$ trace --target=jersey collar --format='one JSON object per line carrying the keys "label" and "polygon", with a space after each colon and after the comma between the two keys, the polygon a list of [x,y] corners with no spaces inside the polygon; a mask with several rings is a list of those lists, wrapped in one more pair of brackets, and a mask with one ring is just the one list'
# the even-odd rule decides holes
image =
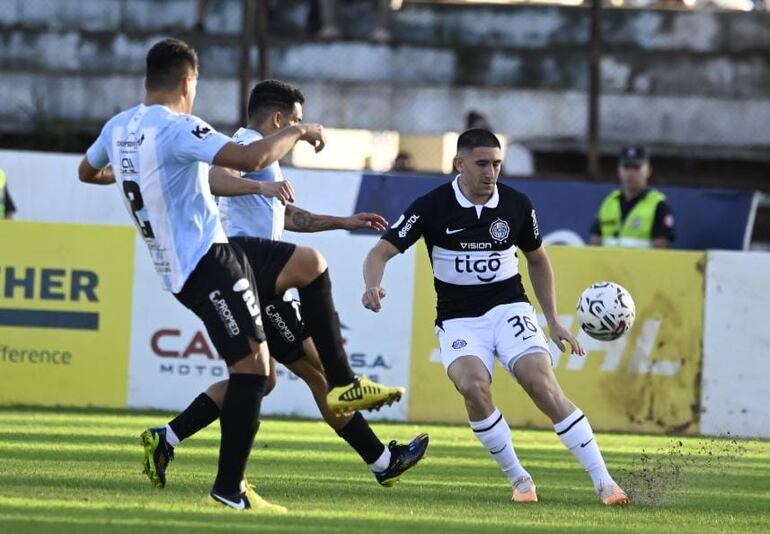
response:
{"label": "jersey collar", "polygon": [[499,201],[498,187],[495,185],[493,194],[485,204],[479,205],[474,204],[464,196],[459,186],[459,181],[460,175],[458,174],[452,182],[452,186],[455,194],[455,198],[461,207],[466,208],[475,207],[478,214],[480,214],[482,208],[497,208]]}

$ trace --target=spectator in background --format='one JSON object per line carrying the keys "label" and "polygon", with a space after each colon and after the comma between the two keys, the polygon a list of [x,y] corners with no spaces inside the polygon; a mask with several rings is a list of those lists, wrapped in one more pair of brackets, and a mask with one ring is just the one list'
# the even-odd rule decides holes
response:
{"label": "spectator in background", "polygon": [[[337,0],[313,0],[308,20],[312,21],[316,18],[320,19],[320,29],[317,34],[321,39],[330,40],[339,38],[341,34],[338,23],[337,12]],[[375,27],[370,35],[371,39],[377,42],[388,42],[391,37],[390,27],[391,25],[391,10],[398,10],[401,6],[402,0],[376,0],[377,8],[377,21]]]}
{"label": "spectator in background", "polygon": [[7,178],[3,169],[0,169],[0,220],[11,220],[16,210],[15,204],[13,202],[7,187]]}
{"label": "spectator in background", "polygon": [[415,170],[412,154],[408,152],[403,151],[398,153],[390,170],[390,172],[411,172]]}
{"label": "spectator in background", "polygon": [[196,0],[196,20],[193,28],[197,31],[204,32],[205,30],[205,23],[206,15],[208,0]]}
{"label": "spectator in background", "polygon": [[494,131],[489,122],[486,116],[480,112],[475,110],[470,110],[466,115],[466,130],[471,129],[478,128],[487,130]]}
{"label": "spectator in background", "polygon": [[591,230],[591,244],[596,245],[638,248],[668,248],[674,239],[674,217],[663,193],[648,187],[648,183],[652,170],[647,149],[640,146],[627,146],[621,150],[618,169],[621,188],[610,193],[602,202]]}

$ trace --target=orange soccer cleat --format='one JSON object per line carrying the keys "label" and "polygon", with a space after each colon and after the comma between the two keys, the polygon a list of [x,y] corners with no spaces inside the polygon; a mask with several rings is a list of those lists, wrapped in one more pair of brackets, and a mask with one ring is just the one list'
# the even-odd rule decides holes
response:
{"label": "orange soccer cleat", "polygon": [[524,477],[519,479],[514,483],[512,499],[513,502],[537,502],[538,498],[535,485],[532,479],[528,477]]}
{"label": "orange soccer cleat", "polygon": [[625,491],[616,484],[613,484],[599,488],[597,493],[603,504],[610,506],[630,504],[630,500]]}

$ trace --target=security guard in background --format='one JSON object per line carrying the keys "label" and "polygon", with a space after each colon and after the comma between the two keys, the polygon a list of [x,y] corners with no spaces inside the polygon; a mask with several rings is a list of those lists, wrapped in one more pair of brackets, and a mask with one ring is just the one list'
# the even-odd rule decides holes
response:
{"label": "security guard in background", "polygon": [[668,248],[674,239],[674,217],[663,193],[647,187],[651,171],[648,152],[643,146],[627,146],[621,150],[618,169],[621,184],[621,188],[610,193],[603,201],[591,230],[591,244],[596,245],[637,248]]}
{"label": "security guard in background", "polygon": [[15,206],[11,198],[7,188],[7,178],[5,172],[0,168],[0,220],[7,219],[11,219],[13,214],[16,210]]}

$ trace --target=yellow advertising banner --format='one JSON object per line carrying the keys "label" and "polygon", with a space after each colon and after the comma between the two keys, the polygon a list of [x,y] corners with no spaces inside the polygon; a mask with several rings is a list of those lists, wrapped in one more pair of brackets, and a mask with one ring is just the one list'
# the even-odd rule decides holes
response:
{"label": "yellow advertising banner", "polygon": [[126,407],[134,265],[134,229],[127,227],[15,222],[0,222],[0,241],[2,248],[0,259],[0,404],[16,404]]}
{"label": "yellow advertising banner", "polygon": [[[548,247],[556,276],[558,312],[564,325],[577,334],[589,353],[584,357],[561,354],[553,343],[551,347],[556,375],[567,396],[587,414],[595,429],[660,433],[675,432],[697,433],[699,425],[704,298],[705,253],[695,252],[561,247]],[[435,302],[432,274],[425,247],[417,255],[409,411],[409,420],[432,422],[468,422],[463,401],[447,377],[439,358],[438,342],[434,334]],[[604,280],[619,283],[630,292],[636,302],[637,316],[633,328],[619,340],[604,342],[593,340],[581,331],[575,316],[575,306],[582,291],[593,283]],[[512,426],[549,428],[553,425],[534,405],[516,382],[501,365],[497,364],[493,384],[494,400]],[[526,260],[520,252],[521,269],[527,293],[536,308],[540,310],[526,272]]]}

